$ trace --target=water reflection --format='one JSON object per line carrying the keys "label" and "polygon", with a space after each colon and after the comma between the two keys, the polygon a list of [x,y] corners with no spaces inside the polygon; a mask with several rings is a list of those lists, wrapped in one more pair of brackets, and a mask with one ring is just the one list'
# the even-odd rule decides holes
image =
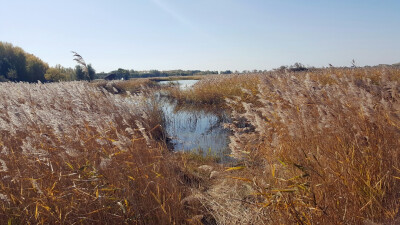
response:
{"label": "water reflection", "polygon": [[221,112],[218,113],[208,110],[190,107],[177,107],[176,101],[163,97],[158,96],[161,107],[165,117],[165,128],[168,136],[176,151],[186,151],[201,150],[205,153],[203,154],[210,153],[221,159],[222,162],[231,161],[231,158],[228,156],[230,152],[228,147],[229,141],[229,130],[222,127],[223,123],[228,122],[229,118],[225,113]]}
{"label": "water reflection", "polygon": [[179,88],[183,90],[191,88],[194,84],[198,82],[200,80],[178,80],[174,81],[160,81],[159,83],[162,85],[175,84],[179,85]]}

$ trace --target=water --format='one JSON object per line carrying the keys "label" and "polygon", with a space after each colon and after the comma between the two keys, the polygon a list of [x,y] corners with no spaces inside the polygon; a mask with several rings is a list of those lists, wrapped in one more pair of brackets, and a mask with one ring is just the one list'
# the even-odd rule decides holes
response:
{"label": "water", "polygon": [[[197,107],[178,107],[176,101],[174,101],[165,97],[158,97],[165,117],[165,126],[166,132],[173,146],[175,151],[195,151],[200,150],[205,154],[210,154],[219,158],[220,158],[222,162],[232,161],[229,155],[230,151],[228,146],[229,142],[229,130],[222,127],[222,123],[229,122],[229,117],[223,112],[208,111]],[[197,82],[197,80],[179,80],[178,83],[180,88],[187,89]]]}
{"label": "water", "polygon": [[194,84],[198,82],[200,80],[177,80],[175,81],[162,81],[158,82],[162,85],[165,84],[172,84],[170,83],[178,84],[180,89],[184,90],[187,89],[191,88]]}

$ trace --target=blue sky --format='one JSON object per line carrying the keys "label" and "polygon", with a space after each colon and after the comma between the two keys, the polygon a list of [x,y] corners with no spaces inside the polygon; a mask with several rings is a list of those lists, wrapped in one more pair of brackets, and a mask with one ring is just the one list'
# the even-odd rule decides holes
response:
{"label": "blue sky", "polygon": [[79,0],[62,1],[58,0],[0,0],[0,41],[9,42],[41,58],[52,66],[59,64],[68,67],[75,66],[71,51],[76,51],[99,72],[106,72],[119,68],[142,70],[154,69],[165,70],[173,69],[234,70],[270,69],[299,62],[312,66],[326,66],[330,63],[337,66],[349,66],[353,57],[359,65],[371,65],[400,62],[400,0],[336,0],[189,0]]}

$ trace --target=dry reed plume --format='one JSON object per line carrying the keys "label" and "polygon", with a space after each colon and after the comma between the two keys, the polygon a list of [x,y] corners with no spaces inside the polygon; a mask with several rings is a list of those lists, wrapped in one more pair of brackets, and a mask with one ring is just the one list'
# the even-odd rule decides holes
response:
{"label": "dry reed plume", "polygon": [[233,74],[231,75],[212,75],[206,76],[193,86],[193,88],[185,90],[180,90],[177,88],[173,88],[169,90],[169,94],[176,99],[182,104],[207,105],[211,105],[215,107],[225,107],[225,98],[228,97],[239,96],[245,99],[253,99],[257,92],[258,76],[250,75],[238,75]]}
{"label": "dry reed plume", "polygon": [[[231,105],[233,123],[226,125],[233,130],[230,146],[233,154],[244,159],[244,169],[230,172],[235,178],[252,187],[253,193],[246,196],[252,200],[240,205],[254,209],[242,216],[242,222],[246,215],[255,223],[263,223],[286,224],[290,223],[307,224],[355,224],[376,222],[394,224],[399,222],[400,190],[400,88],[399,84],[400,70],[391,68],[372,68],[370,69],[328,69],[298,73],[272,73],[254,76],[260,77],[258,88],[258,102],[250,101],[239,97],[227,99],[227,104]],[[228,218],[217,215],[221,208],[209,198],[209,202],[211,209],[220,221],[227,224],[238,221],[233,217]],[[239,111],[237,104],[243,105]],[[232,205],[238,204],[231,200]]]}
{"label": "dry reed plume", "polygon": [[156,141],[160,134],[159,126],[161,118],[157,108],[141,96],[125,96],[115,95],[84,82],[71,82],[69,83],[37,84],[17,83],[0,83],[0,224],[19,224],[136,224],[179,224],[187,222],[185,213],[180,203],[185,194],[183,188],[178,185],[176,172],[178,168],[165,160],[164,148]]}
{"label": "dry reed plume", "polygon": [[139,78],[135,79],[132,79],[124,81],[120,81],[116,80],[112,81],[97,81],[92,83],[94,86],[103,88],[114,94],[121,94],[129,93],[133,94],[142,93],[148,93],[152,92],[154,88],[158,88],[159,86],[157,83],[147,78]]}
{"label": "dry reed plume", "polygon": [[[211,216],[192,217],[224,224],[394,224],[399,223],[400,191],[400,155],[398,151],[400,144],[400,69],[379,67],[381,68],[340,68],[318,69],[307,72],[274,72],[258,74],[211,76],[202,79],[192,89],[184,90],[168,87],[169,93],[182,104],[211,105],[227,108],[233,121],[225,126],[231,128],[230,147],[233,155],[241,159],[235,166],[224,169],[215,164],[214,178],[209,174],[197,177],[198,163],[206,163],[200,159],[194,160],[185,155],[169,155],[164,152],[165,147],[158,141],[163,134],[159,126],[163,122],[157,105],[140,94],[133,96],[129,93],[141,91],[152,85],[148,80],[90,84],[83,82],[51,84],[0,83],[0,222],[5,223],[89,223],[168,224],[197,223],[196,219],[188,220],[189,214],[199,213],[203,206]],[[188,197],[187,187],[192,187],[192,194]],[[125,95],[113,95],[121,90]]]}

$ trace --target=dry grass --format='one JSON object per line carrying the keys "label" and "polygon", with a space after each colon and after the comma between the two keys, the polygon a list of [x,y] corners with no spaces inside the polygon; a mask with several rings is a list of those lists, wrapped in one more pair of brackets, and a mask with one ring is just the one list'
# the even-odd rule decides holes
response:
{"label": "dry grass", "polygon": [[[22,223],[139,224],[175,224],[204,222],[226,224],[369,224],[377,223],[392,224],[399,223],[400,185],[400,70],[392,68],[350,69],[330,68],[306,72],[208,76],[200,81],[190,90],[169,89],[169,93],[183,103],[229,109],[233,122],[225,125],[232,130],[230,147],[234,155],[242,160],[227,168],[222,168],[213,159],[194,154],[168,154],[162,141],[164,132],[158,125],[163,123],[157,104],[140,95],[116,95],[87,83],[79,82],[52,84],[24,84],[0,83],[0,222]],[[139,91],[147,89],[133,81],[110,83],[111,88],[126,85]],[[209,174],[200,171],[198,165],[210,164],[219,175],[211,179]],[[211,217],[200,211],[206,208]],[[205,216],[191,217],[199,212]]]}
{"label": "dry grass", "polygon": [[220,224],[372,224],[376,223],[397,224],[400,220],[399,210],[400,204],[400,154],[398,150],[400,146],[400,69],[379,67],[350,69],[342,68],[318,69],[309,72],[285,73],[280,72],[260,74],[216,76],[206,78],[196,84],[192,90],[183,90],[173,89],[169,92],[183,104],[227,106],[232,116],[232,123],[225,125],[233,131],[230,146],[233,155],[242,159],[243,164],[229,168],[213,183],[205,191],[193,190],[194,194],[202,203]]}
{"label": "dry grass", "polygon": [[161,81],[168,81],[185,80],[200,80],[207,76],[205,75],[196,75],[194,76],[175,76],[163,77],[159,77],[149,78],[150,80],[158,82]]}
{"label": "dry grass", "polygon": [[[399,222],[400,190],[400,111],[400,90],[399,85],[400,69],[372,68],[370,69],[328,69],[305,73],[268,74],[263,76],[258,87],[258,101],[261,105],[242,98],[232,98],[227,102],[232,105],[233,123],[228,125],[233,131],[230,147],[234,154],[244,159],[246,169],[234,175],[254,189],[253,200],[249,205],[255,204],[259,206],[247,215],[253,218],[261,213],[266,216],[259,218],[256,223],[341,224],[358,224],[369,221],[393,224]],[[238,111],[236,105],[241,103],[245,111]],[[230,219],[220,218],[225,223],[230,223]]]}
{"label": "dry grass", "polygon": [[91,84],[97,87],[100,87],[105,89],[111,93],[118,94],[124,94],[128,92],[132,94],[144,93],[148,93],[151,92],[151,89],[158,88],[159,86],[157,83],[147,78],[140,78],[136,79],[132,79],[124,81],[114,80],[116,81],[106,81],[104,80],[96,81],[92,83]]}
{"label": "dry grass", "polygon": [[210,75],[205,77],[195,84],[193,88],[185,90],[180,90],[177,88],[173,88],[169,89],[169,95],[177,99],[180,104],[205,105],[211,105],[214,107],[225,107],[225,98],[230,97],[240,97],[247,100],[252,99],[258,94],[257,85],[259,80],[259,76],[239,75]]}
{"label": "dry grass", "polygon": [[140,224],[179,224],[186,223],[189,216],[180,202],[186,192],[179,179],[180,173],[179,162],[169,163],[164,148],[157,140],[161,133],[159,126],[161,118],[157,108],[141,96],[127,96],[114,95],[83,82],[48,84],[0,83],[0,224],[7,224]]}

